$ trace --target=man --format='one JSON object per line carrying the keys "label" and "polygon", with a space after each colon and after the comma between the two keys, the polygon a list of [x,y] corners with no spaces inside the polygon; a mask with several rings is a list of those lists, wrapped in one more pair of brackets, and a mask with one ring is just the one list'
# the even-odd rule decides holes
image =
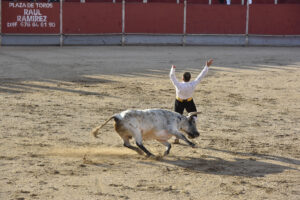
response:
{"label": "man", "polygon": [[[188,113],[191,112],[196,112],[197,110],[194,102],[192,97],[195,89],[205,75],[207,74],[209,66],[211,66],[211,65],[213,61],[211,58],[210,60],[206,62],[206,64],[204,68],[194,81],[190,81],[191,77],[191,73],[189,72],[185,72],[182,77],[183,81],[184,82],[179,82],[176,77],[175,72],[175,68],[176,68],[173,64],[170,71],[170,78],[172,82],[175,87],[176,91],[175,108],[175,112],[177,112],[181,114],[183,114],[185,108]],[[179,139],[175,139],[175,143],[179,143]]]}

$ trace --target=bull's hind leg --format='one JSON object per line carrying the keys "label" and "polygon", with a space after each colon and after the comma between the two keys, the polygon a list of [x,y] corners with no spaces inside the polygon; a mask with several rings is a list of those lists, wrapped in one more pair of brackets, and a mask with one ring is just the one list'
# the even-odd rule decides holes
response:
{"label": "bull's hind leg", "polygon": [[143,151],[140,149],[131,145],[129,141],[129,138],[127,137],[122,137],[122,138],[124,142],[124,144],[123,145],[128,148],[137,152],[138,154],[143,155]]}
{"label": "bull's hind leg", "polygon": [[132,132],[134,134],[132,134],[136,142],[136,145],[143,151],[147,154],[147,157],[153,156],[153,154],[148,151],[144,146],[142,142],[142,133],[139,131],[135,129],[133,129]]}
{"label": "bull's hind leg", "polygon": [[143,142],[139,142],[137,141],[136,143],[139,148],[144,151],[147,155],[147,157],[153,156],[153,154],[148,151],[144,146],[142,143]]}
{"label": "bull's hind leg", "polygon": [[166,146],[166,151],[164,152],[164,156],[168,155],[170,151],[171,147],[171,144],[169,142],[162,140],[158,140],[159,142]]}
{"label": "bull's hind leg", "polygon": [[[142,135],[141,131],[137,130],[138,129],[131,124],[128,125],[132,126],[130,128],[126,130],[129,135],[133,136],[136,142],[136,144],[140,149],[141,150],[147,154],[147,157],[153,156],[153,154],[148,151],[144,146],[142,142]],[[133,148],[131,147],[127,147],[133,149],[134,147]],[[116,131],[120,134],[118,135],[121,135],[118,131]],[[125,140],[124,141],[125,143]]]}
{"label": "bull's hind leg", "polygon": [[123,145],[128,148],[137,152],[138,154],[143,155],[143,151],[140,149],[131,145],[129,141],[129,139],[131,139],[132,138],[131,133],[131,132],[126,129],[118,118],[115,118],[115,124],[114,126],[116,131],[122,139],[123,139],[124,143]]}

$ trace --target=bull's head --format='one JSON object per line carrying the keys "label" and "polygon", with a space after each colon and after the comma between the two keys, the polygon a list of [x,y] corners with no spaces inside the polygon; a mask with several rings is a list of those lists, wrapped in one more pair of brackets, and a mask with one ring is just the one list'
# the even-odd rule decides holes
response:
{"label": "bull's head", "polygon": [[200,135],[197,129],[196,124],[195,115],[199,114],[201,112],[191,112],[191,114],[190,112],[186,118],[186,120],[182,123],[181,130],[188,134],[189,138],[195,138],[199,136]]}

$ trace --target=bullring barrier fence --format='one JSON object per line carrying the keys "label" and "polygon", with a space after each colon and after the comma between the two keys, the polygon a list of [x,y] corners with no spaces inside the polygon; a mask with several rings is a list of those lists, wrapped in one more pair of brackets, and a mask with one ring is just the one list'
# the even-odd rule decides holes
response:
{"label": "bullring barrier fence", "polygon": [[130,45],[150,45],[154,44],[161,45],[266,45],[289,46],[300,46],[300,0],[252,0],[252,5],[246,0],[231,0],[231,5],[219,4],[219,0],[96,0],[68,0],[56,2],[49,2],[45,0],[35,2],[27,1],[1,1],[1,45]]}

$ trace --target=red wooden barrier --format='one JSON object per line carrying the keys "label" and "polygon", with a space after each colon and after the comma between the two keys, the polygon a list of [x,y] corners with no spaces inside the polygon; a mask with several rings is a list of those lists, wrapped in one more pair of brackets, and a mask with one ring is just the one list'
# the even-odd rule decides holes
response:
{"label": "red wooden barrier", "polygon": [[113,33],[122,33],[122,4],[118,3],[112,4],[114,3],[63,3],[63,32],[66,34],[90,34]]}
{"label": "red wooden barrier", "polygon": [[2,2],[2,33],[17,33],[40,34],[57,34],[60,32],[59,7],[59,3],[44,3],[22,2]]}
{"label": "red wooden barrier", "polygon": [[298,3],[299,5],[300,1],[298,0],[278,0],[278,4],[293,3],[291,4],[296,3],[294,4]]}
{"label": "red wooden barrier", "polygon": [[198,4],[203,4],[208,5],[209,4],[209,0],[187,0],[187,4],[193,3]]}
{"label": "red wooden barrier", "polygon": [[[240,5],[242,4],[242,1],[240,0],[231,0],[231,4],[235,4]],[[243,2],[245,3],[246,1],[246,0]]]}
{"label": "red wooden barrier", "polygon": [[151,3],[143,4],[132,3],[130,4],[126,4],[125,11],[125,33],[163,33],[183,34],[183,4],[158,3]]}
{"label": "red wooden barrier", "polygon": [[249,34],[273,35],[300,35],[300,5],[294,5],[283,4],[281,5],[251,5],[249,13]]}
{"label": "red wooden barrier", "polygon": [[[63,34],[91,34],[122,33],[122,3],[75,3],[67,2],[63,4]],[[60,34],[59,3],[8,2],[3,0],[2,5],[2,33],[47,34]],[[125,33],[166,34],[183,34],[183,19],[184,5],[175,3],[132,3],[125,3]],[[238,5],[210,5],[202,4],[205,0],[198,0],[198,3],[187,3],[186,34],[245,34],[246,24],[246,6]],[[250,5],[249,22],[249,34],[272,35],[300,35],[300,4],[281,4],[277,5],[271,4],[254,4]],[[294,0],[278,0],[279,3],[290,2],[294,2]]]}
{"label": "red wooden barrier", "polygon": [[[252,0],[252,3],[255,4],[275,4],[275,1],[273,0]],[[246,3],[246,0],[245,1]]]}
{"label": "red wooden barrier", "polygon": [[224,6],[226,5],[210,5],[212,6],[193,4],[187,4],[187,20],[186,29],[188,34],[245,34],[246,24],[246,6],[236,5]]}
{"label": "red wooden barrier", "polygon": [[[241,5],[241,1],[243,0],[231,0],[231,4],[237,4]],[[219,0],[212,0],[212,4],[221,4]],[[223,3],[223,5],[227,5],[227,4],[226,0],[224,0]],[[245,1],[246,3],[246,0]]]}

